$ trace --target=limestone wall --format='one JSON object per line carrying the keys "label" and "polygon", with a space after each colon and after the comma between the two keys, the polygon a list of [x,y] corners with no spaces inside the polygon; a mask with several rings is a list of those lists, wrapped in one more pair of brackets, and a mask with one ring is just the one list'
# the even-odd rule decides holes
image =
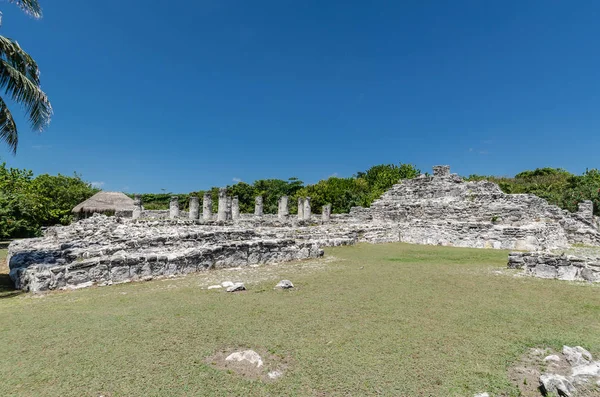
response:
{"label": "limestone wall", "polygon": [[[213,268],[245,266],[253,264],[270,263],[318,257],[322,255],[321,246],[326,244],[308,239],[294,239],[289,237],[290,233],[258,232],[254,230],[224,227],[214,228],[203,226],[195,222],[175,221],[142,222],[98,215],[68,226],[49,228],[43,238],[14,241],[9,247],[9,257],[10,275],[17,288],[35,292],[67,287],[74,288],[96,284],[103,285],[147,278],[200,271]],[[342,243],[353,243],[352,238]],[[338,245],[343,242],[332,242]]]}
{"label": "limestone wall", "polygon": [[523,269],[528,274],[536,277],[575,281],[600,282],[600,257],[583,256],[559,254],[544,252],[510,252],[508,260],[508,268]]}

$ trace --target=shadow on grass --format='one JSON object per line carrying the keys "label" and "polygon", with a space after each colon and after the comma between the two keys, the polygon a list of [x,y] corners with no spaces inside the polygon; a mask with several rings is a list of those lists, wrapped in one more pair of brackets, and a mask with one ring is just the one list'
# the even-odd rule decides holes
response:
{"label": "shadow on grass", "polygon": [[0,274],[0,299],[8,298],[19,295],[23,293],[23,291],[15,289],[14,285],[8,274]]}

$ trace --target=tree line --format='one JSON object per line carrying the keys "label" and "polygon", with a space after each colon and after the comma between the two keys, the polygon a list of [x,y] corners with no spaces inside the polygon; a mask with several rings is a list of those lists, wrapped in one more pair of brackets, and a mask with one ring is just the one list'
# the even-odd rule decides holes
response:
{"label": "tree line", "polygon": [[[332,204],[332,213],[348,213],[353,206],[368,206],[394,184],[403,179],[415,178],[421,172],[413,165],[400,163],[399,165],[391,164],[376,165],[363,172],[359,172],[351,177],[344,178],[332,176],[315,184],[306,184],[294,176],[288,180],[274,179],[265,179],[257,180],[252,183],[240,182],[227,186],[227,195],[238,197],[241,213],[254,213],[255,197],[262,196],[264,212],[274,214],[278,212],[278,201],[281,196],[288,196],[290,213],[297,214],[297,197],[311,197],[311,205],[313,212],[317,213],[321,211],[323,205]],[[172,193],[144,194],[140,197],[145,209],[168,209]],[[213,212],[217,211],[219,187],[214,187],[208,190],[201,190],[182,195],[178,195],[181,209],[188,210],[190,196],[199,197],[201,202],[205,193],[210,193],[212,198]]]}
{"label": "tree line", "polygon": [[[401,163],[377,165],[346,178],[333,176],[313,184],[306,184],[297,178],[282,179],[261,179],[252,183],[240,182],[227,186],[228,195],[238,197],[242,214],[254,212],[255,197],[262,195],[265,213],[277,213],[279,198],[284,195],[288,196],[290,213],[295,214],[297,210],[296,201],[298,197],[311,197],[311,206],[315,213],[320,212],[323,205],[331,203],[333,213],[348,213],[353,206],[368,207],[394,184],[403,179],[414,178],[421,173],[414,165]],[[42,228],[58,224],[69,224],[72,220],[71,209],[99,191],[76,174],[72,176],[44,174],[34,177],[31,170],[8,168],[5,163],[0,163],[0,239],[40,236]],[[596,169],[587,170],[579,176],[559,168],[539,168],[522,172],[512,177],[473,175],[463,178],[468,181],[487,180],[497,183],[505,193],[525,193],[534,194],[562,208],[575,212],[579,203],[585,200],[593,200],[595,213],[599,215],[600,199],[600,172]],[[141,194],[144,207],[148,209],[163,210],[169,207],[171,193]],[[212,195],[213,211],[217,211],[218,195],[218,186],[207,190],[200,190],[184,194],[178,194],[181,209],[188,210],[190,196],[198,196],[201,201],[206,191]]]}
{"label": "tree line", "polygon": [[71,211],[76,205],[90,197],[98,191],[78,175],[70,176],[58,175],[54,176],[45,174],[34,177],[32,171],[23,169],[7,168],[5,163],[0,163],[0,239],[27,237],[32,237],[40,235],[42,227],[60,224],[68,224],[72,221]]}
{"label": "tree line", "polygon": [[600,171],[596,169],[587,169],[582,175],[575,175],[561,168],[550,168],[546,167],[521,172],[511,178],[507,177],[486,176],[480,175],[471,175],[463,179],[468,181],[487,180],[497,183],[503,192],[513,194],[523,193],[533,194],[546,200],[550,203],[576,213],[579,202],[590,200],[594,202],[594,213],[600,216]]}

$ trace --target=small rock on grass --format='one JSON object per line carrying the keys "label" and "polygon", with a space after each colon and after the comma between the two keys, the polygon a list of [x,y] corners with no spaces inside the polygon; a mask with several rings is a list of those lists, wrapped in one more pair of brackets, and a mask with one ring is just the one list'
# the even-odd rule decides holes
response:
{"label": "small rock on grass", "polygon": [[246,290],[246,289],[243,283],[235,283],[235,284],[227,288],[226,292],[235,292],[242,291]]}
{"label": "small rock on grass", "polygon": [[489,393],[485,392],[483,393],[479,393],[474,396],[475,397],[490,397]]}
{"label": "small rock on grass", "polygon": [[263,362],[262,359],[258,353],[252,350],[248,350],[244,351],[231,353],[225,360],[228,361],[235,361],[240,362],[244,361],[259,368],[263,366]]}
{"label": "small rock on grass", "polygon": [[560,396],[564,396],[569,397],[573,395],[576,391],[572,383],[565,377],[560,375],[554,374],[544,374],[540,376],[540,383],[545,393],[556,393]]}
{"label": "small rock on grass", "polygon": [[294,288],[294,287],[293,283],[289,280],[281,280],[276,286],[276,288],[287,289],[289,289]]}
{"label": "small rock on grass", "polygon": [[276,379],[284,375],[283,374],[281,371],[275,370],[268,373],[269,380],[270,379]]}
{"label": "small rock on grass", "polygon": [[587,365],[592,362],[592,356],[590,352],[580,346],[571,347],[567,346],[563,346],[563,353],[566,359],[572,366]]}
{"label": "small rock on grass", "polygon": [[544,361],[549,362],[549,361],[554,362],[560,362],[561,360],[561,358],[557,355],[550,355],[546,357],[545,356]]}

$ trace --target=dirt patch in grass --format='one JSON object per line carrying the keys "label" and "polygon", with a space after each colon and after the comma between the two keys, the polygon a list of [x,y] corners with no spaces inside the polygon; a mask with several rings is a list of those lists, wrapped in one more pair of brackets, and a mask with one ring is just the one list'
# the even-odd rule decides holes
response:
{"label": "dirt patch in grass", "polygon": [[[267,350],[263,349],[233,348],[226,348],[219,351],[206,359],[206,363],[217,369],[225,371],[229,373],[234,373],[247,379],[258,380],[269,382],[277,381],[286,375],[291,366],[291,360],[288,356],[270,354]],[[239,361],[226,359],[233,353],[238,352],[243,352],[248,350],[254,350],[260,357],[263,363],[259,368],[257,365],[245,360]]]}
{"label": "dirt patch in grass", "polygon": [[549,349],[531,348],[520,359],[515,365],[509,368],[508,375],[510,380],[519,390],[522,397],[537,397],[541,396],[541,392],[539,388],[539,376],[545,371],[546,363],[542,360],[553,352]]}

